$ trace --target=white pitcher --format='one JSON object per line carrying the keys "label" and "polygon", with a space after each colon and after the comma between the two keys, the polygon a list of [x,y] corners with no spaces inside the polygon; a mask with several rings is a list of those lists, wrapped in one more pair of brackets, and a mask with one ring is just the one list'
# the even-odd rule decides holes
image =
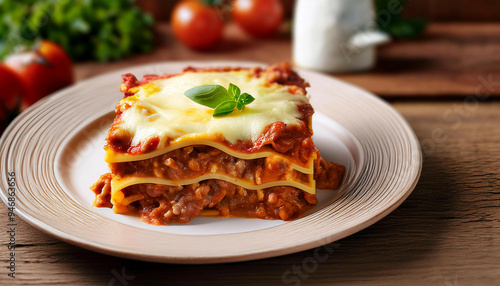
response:
{"label": "white pitcher", "polygon": [[364,70],[374,67],[376,56],[375,47],[390,40],[388,35],[376,30],[373,0],[298,0],[295,9],[293,36],[293,60],[297,66],[324,72],[348,72]]}

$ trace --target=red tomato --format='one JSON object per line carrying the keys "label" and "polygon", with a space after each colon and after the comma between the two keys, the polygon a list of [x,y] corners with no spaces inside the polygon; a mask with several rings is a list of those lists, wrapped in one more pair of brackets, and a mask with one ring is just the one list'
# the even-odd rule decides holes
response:
{"label": "red tomato", "polygon": [[27,107],[47,95],[55,91],[73,83],[74,79],[73,72],[73,67],[70,59],[64,50],[59,46],[52,42],[44,40],[31,51],[24,53],[10,55],[4,62],[9,66],[18,72],[26,88],[26,93],[23,99],[23,107]]}
{"label": "red tomato", "polygon": [[249,34],[260,37],[270,36],[278,29],[283,18],[283,6],[280,0],[235,0],[233,4],[232,17],[239,26]]}
{"label": "red tomato", "polygon": [[22,97],[25,92],[25,89],[21,79],[16,72],[9,67],[3,64],[0,64],[0,135],[11,120],[19,113]]}
{"label": "red tomato", "polygon": [[212,47],[221,40],[223,32],[224,24],[221,18],[217,12],[213,7],[206,6],[198,1],[192,0],[188,0],[186,1],[182,1],[176,5],[172,13],[171,25],[176,38],[188,47],[199,50],[203,50]]}

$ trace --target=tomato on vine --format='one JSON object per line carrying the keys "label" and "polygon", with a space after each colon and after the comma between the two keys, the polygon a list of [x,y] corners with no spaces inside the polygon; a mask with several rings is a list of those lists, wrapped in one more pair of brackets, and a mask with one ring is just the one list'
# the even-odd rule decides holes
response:
{"label": "tomato on vine", "polygon": [[34,46],[32,50],[26,52],[9,55],[5,60],[5,64],[17,72],[22,81],[26,91],[22,98],[23,107],[27,107],[34,103],[45,96],[73,83],[74,79],[73,72],[73,66],[69,57],[63,49],[58,45],[47,40],[43,40]]}
{"label": "tomato on vine", "polygon": [[280,0],[235,0],[233,3],[232,17],[239,26],[248,33],[254,36],[261,37],[269,36],[277,31],[282,21],[284,12],[283,6]]}
{"label": "tomato on vine", "polygon": [[14,118],[20,111],[21,107],[21,101],[25,92],[24,84],[18,74],[13,70],[9,67],[4,64],[0,64],[0,86],[1,90],[0,95],[0,135],[7,126]]}
{"label": "tomato on vine", "polygon": [[215,4],[220,1],[208,0],[203,1],[193,0],[185,0],[178,3],[174,8],[171,19],[171,24],[175,37],[185,45],[193,49],[200,50],[206,50],[216,45],[221,40],[224,28],[224,23],[222,17],[215,8]]}

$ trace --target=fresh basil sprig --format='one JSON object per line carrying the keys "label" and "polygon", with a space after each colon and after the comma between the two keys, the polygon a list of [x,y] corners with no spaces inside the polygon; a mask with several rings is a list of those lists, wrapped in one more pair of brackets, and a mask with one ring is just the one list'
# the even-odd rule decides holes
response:
{"label": "fresh basil sprig", "polygon": [[220,85],[204,85],[189,89],[184,94],[196,103],[215,109],[212,117],[217,117],[227,115],[233,112],[235,107],[236,108],[241,111],[245,106],[251,103],[256,99],[247,93],[241,94],[240,88],[230,82],[228,90]]}

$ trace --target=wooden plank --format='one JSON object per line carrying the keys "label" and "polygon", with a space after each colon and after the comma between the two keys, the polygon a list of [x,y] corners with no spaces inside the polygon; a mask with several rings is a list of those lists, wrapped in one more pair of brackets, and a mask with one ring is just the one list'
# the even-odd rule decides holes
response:
{"label": "wooden plank", "polygon": [[434,24],[430,25],[426,34],[419,39],[408,41],[396,41],[384,47],[380,48],[377,66],[371,71],[354,74],[336,75],[341,79],[353,83],[384,97],[449,97],[464,96],[475,94],[477,87],[483,82],[480,78],[487,78],[491,76],[494,83],[493,89],[488,90],[491,96],[500,96],[500,41],[500,24],[454,24]]}
{"label": "wooden plank", "polygon": [[[151,64],[151,73],[162,73],[156,67],[156,63],[164,61],[226,61],[230,60],[251,61],[255,61],[267,63],[290,61],[291,50],[289,33],[284,32],[271,39],[255,39],[242,33],[240,29],[234,25],[228,25],[225,30],[224,40],[211,50],[202,52],[192,50],[184,46],[178,41],[174,37],[168,24],[163,24],[156,27],[156,39],[158,46],[152,53],[148,54],[138,55],[131,58],[116,62],[108,63],[100,63],[94,62],[80,63],[76,65],[76,79],[80,80],[114,70],[126,68],[132,65],[147,64]],[[120,79],[117,79],[117,87],[120,83]]]}
{"label": "wooden plank", "polygon": [[[426,97],[464,97],[474,93],[480,81],[478,77],[487,78],[491,75],[493,81],[500,82],[500,41],[500,24],[431,24],[425,37],[415,40],[394,42],[380,49],[377,67],[372,71],[340,75],[335,75],[340,79],[353,83],[384,97],[391,98]],[[156,62],[185,60],[196,61],[238,60],[271,63],[291,61],[291,52],[290,35],[284,32],[271,39],[254,39],[244,34],[234,25],[228,25],[223,42],[211,51],[203,52],[193,51],[181,45],[172,35],[168,25],[159,25],[157,29],[158,48],[151,54],[139,55],[119,62],[105,63],[88,62],[76,64],[76,77],[80,80],[118,69],[122,69],[132,65],[147,64],[151,65],[151,73],[161,73],[156,66]],[[487,91],[494,97],[500,96],[500,86],[496,86]],[[116,78],[117,89],[121,79]]]}
{"label": "wooden plank", "polygon": [[417,0],[407,0],[406,7],[405,6],[404,16],[424,18],[433,21],[448,21],[479,22],[498,22],[500,19],[500,0]]}
{"label": "wooden plank", "polygon": [[[394,107],[402,113],[413,127],[423,146],[424,154],[424,164],[421,178],[415,190],[399,208],[376,224],[358,233],[329,245],[331,254],[325,248],[317,250],[327,258],[314,264],[314,250],[264,260],[218,265],[170,265],[127,260],[104,255],[81,249],[57,240],[20,221],[16,233],[17,242],[20,246],[16,251],[16,279],[7,278],[7,208],[0,208],[0,242],[2,249],[0,253],[0,285],[228,285],[439,285],[446,286],[469,285],[497,285],[500,280],[500,161],[500,113],[500,102],[472,104],[463,101],[435,102],[431,103],[406,101],[393,103]],[[303,273],[282,277],[289,271],[295,270]],[[116,278],[124,275],[129,279],[120,283]]]}

